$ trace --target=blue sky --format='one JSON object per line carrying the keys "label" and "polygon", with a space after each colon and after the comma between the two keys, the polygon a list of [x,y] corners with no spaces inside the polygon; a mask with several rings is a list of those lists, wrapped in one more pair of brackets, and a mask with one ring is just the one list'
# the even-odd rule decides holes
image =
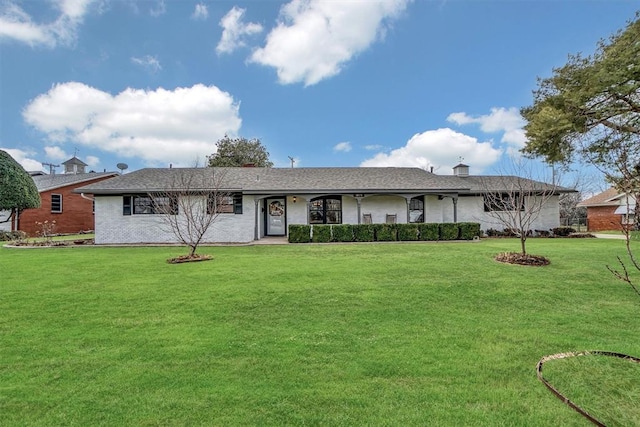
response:
{"label": "blue sky", "polygon": [[0,146],[29,170],[42,170],[41,162],[58,164],[76,154],[96,171],[113,171],[121,161],[134,170],[150,166],[193,166],[215,151],[215,142],[226,134],[262,140],[277,167],[288,167],[292,156],[297,167],[332,166],[416,166],[446,174],[461,160],[471,166],[471,173],[490,173],[525,144],[519,108],[530,104],[537,77],[549,76],[553,67],[565,64],[569,53],[593,53],[597,41],[624,27],[640,7],[639,1],[605,0],[508,0],[496,1],[454,0],[296,0],[288,1],[122,0],[0,0]]}

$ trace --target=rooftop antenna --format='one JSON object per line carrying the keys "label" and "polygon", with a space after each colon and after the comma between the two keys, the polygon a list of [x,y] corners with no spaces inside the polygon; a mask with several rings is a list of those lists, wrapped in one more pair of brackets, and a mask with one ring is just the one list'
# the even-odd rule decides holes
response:
{"label": "rooftop antenna", "polygon": [[116,165],[120,172],[121,176],[124,172],[124,170],[128,169],[128,165],[125,163],[119,163]]}
{"label": "rooftop antenna", "polygon": [[295,160],[293,157],[289,156],[288,157],[291,162],[291,168],[295,167],[294,166]]}
{"label": "rooftop antenna", "polygon": [[57,165],[50,163],[42,162],[44,163],[40,163],[44,166],[49,166],[49,174],[51,175],[55,175],[55,168],[60,166],[61,165]]}
{"label": "rooftop antenna", "polygon": [[459,156],[459,163],[462,163],[464,159],[464,157],[460,156]]}
{"label": "rooftop antenna", "polygon": [[74,149],[74,157],[77,157],[77,155],[79,151],[79,150],[76,146]]}

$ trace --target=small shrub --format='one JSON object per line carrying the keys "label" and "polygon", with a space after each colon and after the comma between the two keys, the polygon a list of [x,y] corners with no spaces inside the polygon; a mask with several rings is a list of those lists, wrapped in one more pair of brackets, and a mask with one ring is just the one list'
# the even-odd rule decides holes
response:
{"label": "small shrub", "polygon": [[314,225],[312,228],[312,242],[317,243],[327,243],[331,241],[331,225]]}
{"label": "small shrub", "polygon": [[402,241],[414,241],[418,240],[418,224],[412,223],[407,224],[403,223],[404,224],[396,224],[397,232],[397,240]]}
{"label": "small shrub", "polygon": [[374,228],[373,224],[359,224],[353,226],[354,236],[354,240],[357,242],[373,242],[375,237]]}
{"label": "small shrub", "polygon": [[289,239],[288,239],[290,243],[309,243],[311,240],[311,226],[307,225],[300,225],[294,224],[289,226]]}
{"label": "small shrub", "polygon": [[574,228],[570,227],[562,226],[564,227],[557,227],[552,229],[553,236],[554,235],[558,237],[566,237],[570,235],[571,233],[575,233],[576,230]]}
{"label": "small shrub", "polygon": [[419,236],[419,240],[424,241],[435,241],[439,240],[440,234],[439,228],[439,224],[435,223],[422,223],[418,225]]}
{"label": "small shrub", "polygon": [[349,224],[343,224],[339,225],[332,225],[332,241],[337,242],[354,242],[354,229],[353,225]]}
{"label": "small shrub", "polygon": [[476,236],[480,237],[482,233],[481,232],[479,223],[467,222],[463,222],[458,224],[460,232],[459,238],[463,240],[472,240]]}
{"label": "small shrub", "polygon": [[26,239],[27,237],[27,233],[23,231],[0,231],[0,241],[22,241]]}
{"label": "small shrub", "polygon": [[440,226],[440,240],[455,240],[459,238],[459,228],[457,223],[441,223]]}

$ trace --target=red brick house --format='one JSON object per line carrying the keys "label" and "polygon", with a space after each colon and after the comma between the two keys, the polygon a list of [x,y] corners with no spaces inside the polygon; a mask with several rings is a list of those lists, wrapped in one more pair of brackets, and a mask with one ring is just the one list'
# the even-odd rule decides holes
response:
{"label": "red brick house", "polygon": [[615,188],[611,188],[579,203],[578,206],[587,208],[587,221],[588,231],[621,230],[628,224],[633,224],[635,207],[635,200],[623,193],[619,193]]}
{"label": "red brick house", "polygon": [[74,193],[73,189],[118,176],[118,172],[84,173],[83,163],[75,158],[67,162],[73,166],[70,173],[32,176],[41,197],[41,207],[37,209],[29,209],[22,211],[17,224],[12,227],[25,232],[30,236],[37,236],[42,227],[38,222],[42,223],[55,221],[56,225],[53,232],[63,234],[94,230],[93,198],[89,195]]}

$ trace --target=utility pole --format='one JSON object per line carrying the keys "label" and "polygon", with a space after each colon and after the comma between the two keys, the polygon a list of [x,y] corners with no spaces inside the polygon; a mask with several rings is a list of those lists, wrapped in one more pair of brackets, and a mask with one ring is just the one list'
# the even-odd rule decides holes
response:
{"label": "utility pole", "polygon": [[55,168],[60,166],[61,165],[57,165],[50,163],[44,163],[43,161],[42,165],[45,166],[49,166],[49,174],[51,175],[55,175]]}

